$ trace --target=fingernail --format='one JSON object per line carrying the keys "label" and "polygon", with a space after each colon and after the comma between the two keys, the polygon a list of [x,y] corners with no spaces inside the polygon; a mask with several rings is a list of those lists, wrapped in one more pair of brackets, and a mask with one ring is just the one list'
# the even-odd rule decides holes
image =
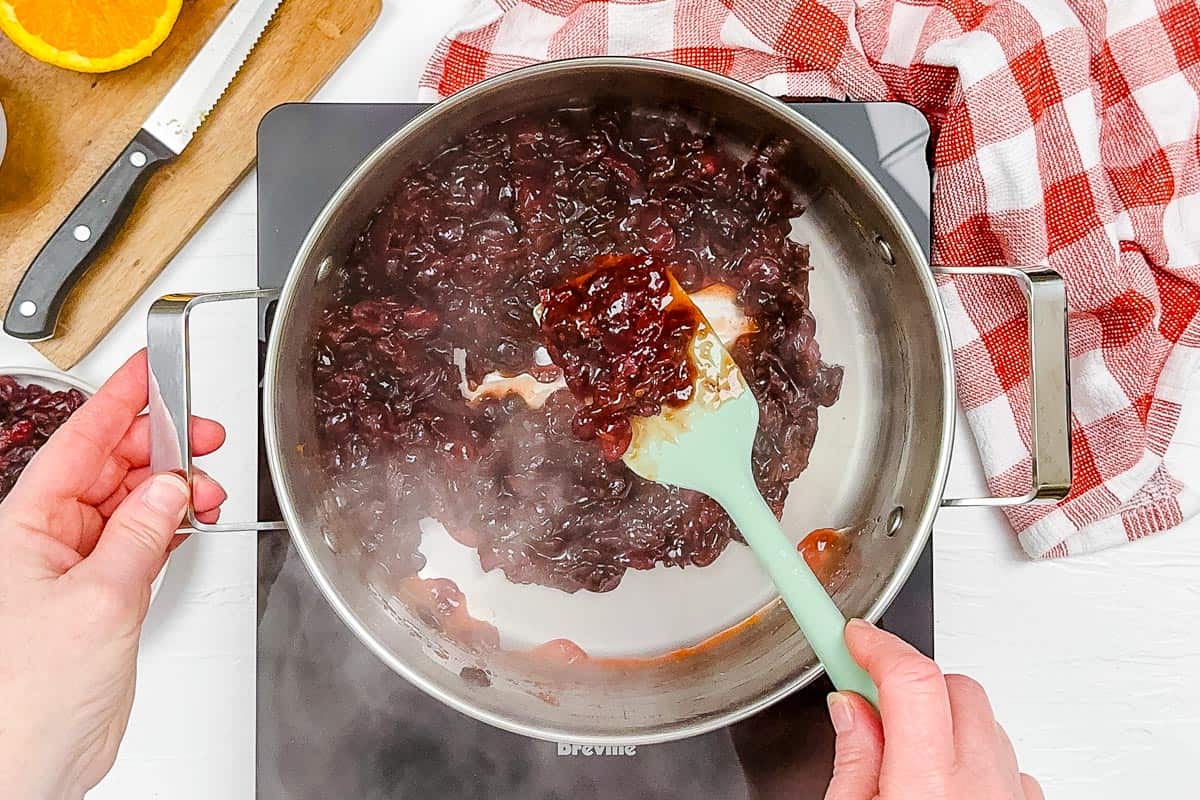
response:
{"label": "fingernail", "polygon": [[873,629],[875,626],[863,619],[859,618],[852,618],[847,623],[847,628],[854,628],[862,630],[866,630]]}
{"label": "fingernail", "polygon": [[840,735],[850,732],[854,725],[854,718],[853,709],[849,700],[837,691],[827,695],[827,703],[832,724],[836,733]]}
{"label": "fingernail", "polygon": [[185,484],[179,477],[169,474],[163,474],[152,477],[143,496],[144,504],[152,510],[164,515],[174,515],[182,513],[188,501],[188,494]]}

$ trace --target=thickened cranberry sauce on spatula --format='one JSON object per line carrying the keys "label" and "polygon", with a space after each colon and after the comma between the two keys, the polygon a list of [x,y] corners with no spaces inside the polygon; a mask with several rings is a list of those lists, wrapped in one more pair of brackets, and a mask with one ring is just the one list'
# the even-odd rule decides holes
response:
{"label": "thickened cranberry sauce on spatula", "polygon": [[590,271],[559,286],[541,290],[540,324],[552,361],[563,370],[565,382],[581,406],[572,422],[575,435],[584,440],[596,439],[606,460],[615,461],[623,456],[632,441],[631,416],[652,417],[660,413],[664,406],[681,407],[693,397],[694,368],[689,349],[700,322],[699,313],[691,302],[676,302],[682,291],[660,259],[648,256],[601,256]]}
{"label": "thickened cranberry sauce on spatula", "polygon": [[848,652],[844,639],[845,619],[809,564],[785,534],[774,511],[761,496],[750,464],[760,418],[757,403],[713,328],[664,267],[650,259],[603,259],[596,270],[555,289],[542,291],[541,325],[554,359],[567,373],[567,383],[582,407],[576,425],[586,434],[596,422],[606,456],[621,446],[621,458],[634,473],[647,480],[708,495],[726,511],[772,581],[837,689],[854,691],[877,704],[876,686]]}
{"label": "thickened cranberry sauce on spatula", "polygon": [[[614,457],[625,433],[611,415],[590,412],[566,387],[573,377],[551,362],[533,312],[540,293],[591,271],[597,258],[624,255],[668,267],[683,291],[695,296],[719,291],[750,323],[725,343],[761,411],[751,459],[754,481],[774,513],[781,512],[791,482],[805,469],[817,433],[818,409],[836,402],[842,369],[821,363],[808,296],[809,252],[789,237],[791,219],[803,211],[779,172],[782,147],[769,142],[747,149],[704,121],[684,113],[588,108],[521,116],[476,130],[404,176],[370,219],[338,276],[339,284],[320,324],[313,363],[320,450],[336,488],[325,501],[360,535],[337,550],[391,576],[411,575],[422,567],[420,519],[435,518],[456,538],[475,549],[484,571],[501,570],[510,581],[601,593],[616,588],[628,568],[708,566],[738,534],[722,507],[702,494],[645,480]],[[674,384],[667,369],[660,376],[669,405]],[[639,405],[616,391],[608,400]]]}

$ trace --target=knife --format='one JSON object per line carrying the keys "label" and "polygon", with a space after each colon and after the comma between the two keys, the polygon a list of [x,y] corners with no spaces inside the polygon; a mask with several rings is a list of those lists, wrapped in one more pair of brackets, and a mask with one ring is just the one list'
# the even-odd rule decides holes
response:
{"label": "knife", "polygon": [[23,275],[4,317],[3,328],[9,335],[34,342],[53,337],[63,301],[90,264],[128,216],[152,172],[181,154],[251,52],[282,0],[238,0],[129,143],[48,240]]}

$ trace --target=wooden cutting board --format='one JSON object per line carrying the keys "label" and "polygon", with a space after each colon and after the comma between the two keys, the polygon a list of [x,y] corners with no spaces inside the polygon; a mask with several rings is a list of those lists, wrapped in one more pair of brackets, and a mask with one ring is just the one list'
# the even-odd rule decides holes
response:
{"label": "wooden cutting board", "polygon": [[[75,287],[63,310],[55,338],[35,345],[63,370],[75,364],[106,334],[254,162],[256,126],[266,111],[280,103],[308,99],[365,35],[379,14],[381,0],[284,0],[271,23],[212,115],[202,126],[185,152],[151,178],[128,221]],[[0,170],[0,298],[5,309],[24,271],[49,236],[123,148],[232,5],[232,0],[187,0],[168,40],[150,57],[124,70],[100,75],[74,73],[38,62],[0,35],[0,101],[8,118],[9,142]]]}

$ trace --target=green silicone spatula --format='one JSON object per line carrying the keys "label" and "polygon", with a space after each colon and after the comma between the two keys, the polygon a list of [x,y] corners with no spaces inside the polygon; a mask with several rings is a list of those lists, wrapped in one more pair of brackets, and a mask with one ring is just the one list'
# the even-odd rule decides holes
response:
{"label": "green silicone spatula", "polygon": [[[694,490],[710,496],[726,510],[772,579],[786,604],[837,688],[856,692],[877,706],[877,690],[868,675],[850,656],[843,637],[846,620],[793,543],[784,535],[778,520],[759,492],[751,470],[751,452],[759,421],[759,407],[733,360],[703,315],[697,310],[698,320],[690,351],[695,369],[695,393],[683,407],[666,407],[655,417],[632,417],[633,439],[622,460],[636,473],[649,480]],[[680,289],[674,302],[691,302]]]}

